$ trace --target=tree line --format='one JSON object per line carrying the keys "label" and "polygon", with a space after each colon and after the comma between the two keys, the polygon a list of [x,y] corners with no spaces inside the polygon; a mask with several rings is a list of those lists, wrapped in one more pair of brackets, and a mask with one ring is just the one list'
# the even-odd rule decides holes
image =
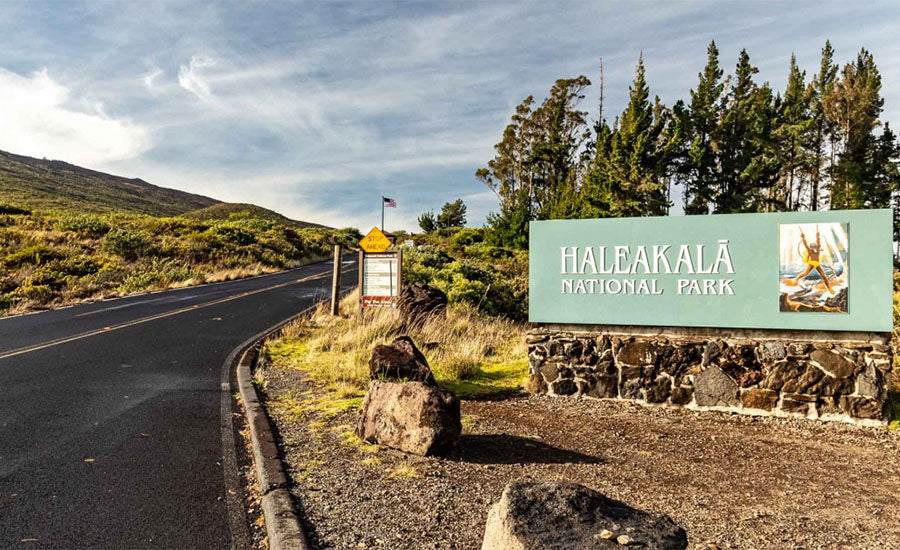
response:
{"label": "tree line", "polygon": [[862,48],[854,60],[839,67],[829,41],[823,46],[819,68],[809,76],[791,56],[786,88],[776,93],[769,84],[754,81],[758,72],[745,49],[740,52],[733,73],[726,76],[720,65],[719,51],[714,41],[707,48],[707,60],[690,95],[669,107],[650,95],[642,55],[638,61],[625,110],[611,121],[604,115],[602,81],[598,114],[592,119],[578,107],[591,80],[584,76],[557,80],[546,99],[538,106],[530,95],[517,108],[496,147],[496,155],[475,175],[497,195],[500,211],[489,215],[490,237],[499,246],[527,247],[527,223],[532,220],[667,215],[673,205],[673,188],[679,187],[684,213],[691,214],[878,208],[897,202],[900,185],[900,147],[888,123],[882,123],[881,77],[871,53]]}
{"label": "tree line", "polygon": [[444,204],[440,212],[436,216],[433,210],[422,213],[418,218],[418,223],[423,232],[430,233],[442,229],[462,228],[466,222],[466,213],[467,209],[462,199],[458,199],[453,202],[448,202]]}

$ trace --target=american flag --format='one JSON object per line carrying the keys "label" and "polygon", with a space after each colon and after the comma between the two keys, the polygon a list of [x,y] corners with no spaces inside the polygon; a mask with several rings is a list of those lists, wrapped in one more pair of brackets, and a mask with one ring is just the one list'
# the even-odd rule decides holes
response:
{"label": "american flag", "polygon": [[383,206],[386,207],[396,208],[397,204],[395,200],[391,198],[383,197]]}

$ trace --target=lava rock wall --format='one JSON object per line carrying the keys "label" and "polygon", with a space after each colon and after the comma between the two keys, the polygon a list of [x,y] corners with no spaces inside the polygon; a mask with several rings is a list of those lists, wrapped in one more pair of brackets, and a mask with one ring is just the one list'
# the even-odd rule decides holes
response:
{"label": "lava rock wall", "polygon": [[889,345],[877,339],[831,342],[784,339],[773,336],[745,338],[739,336],[681,335],[675,337],[619,334],[608,330],[560,330],[540,326],[527,334],[530,374],[528,388],[530,392],[562,396],[575,395],[755,414],[794,416],[868,424],[884,424],[888,413],[888,390],[892,374],[892,353]]}

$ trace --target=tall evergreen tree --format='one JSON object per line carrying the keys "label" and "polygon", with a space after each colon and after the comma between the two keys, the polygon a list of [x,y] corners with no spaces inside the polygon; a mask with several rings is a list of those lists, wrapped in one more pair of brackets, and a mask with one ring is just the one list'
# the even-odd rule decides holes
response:
{"label": "tall evergreen tree", "polygon": [[777,166],[771,157],[772,119],[774,115],[772,93],[768,86],[758,87],[753,80],[753,75],[759,71],[751,62],[746,50],[741,50],[731,85],[721,104],[720,142],[717,150],[720,170],[715,198],[715,213],[764,211],[771,186],[775,184],[777,173]]}
{"label": "tall evergreen tree", "polygon": [[718,156],[716,152],[719,128],[721,103],[724,86],[722,81],[723,71],[719,65],[719,52],[714,40],[707,47],[707,62],[699,77],[698,87],[690,92],[691,100],[688,108],[677,107],[674,112],[679,113],[679,126],[685,142],[685,159],[680,176],[684,185],[684,209],[686,214],[708,214],[714,200],[719,178],[718,171]]}
{"label": "tall evergreen tree", "polygon": [[825,110],[825,100],[833,91],[838,68],[833,59],[834,51],[829,40],[825,42],[822,52],[819,71],[813,79],[808,88],[808,98],[812,119],[810,135],[808,164],[809,172],[810,200],[809,206],[812,211],[818,210],[823,206],[820,196],[826,185],[825,176],[831,174],[827,148],[832,137],[834,133],[833,125]]}
{"label": "tall evergreen tree", "polygon": [[638,62],[629,95],[629,103],[611,130],[602,125],[599,130],[596,149],[589,182],[583,192],[586,198],[598,207],[594,215],[614,217],[658,215],[666,215],[668,206],[667,175],[669,159],[674,149],[675,138],[665,131],[670,122],[669,114],[656,97],[655,103],[651,102],[642,55]]}
{"label": "tall evergreen tree", "polygon": [[418,218],[418,224],[421,229],[426,233],[430,233],[434,232],[437,228],[437,220],[433,211],[429,211],[427,212],[423,212]]}
{"label": "tall evergreen tree", "polygon": [[874,188],[875,173],[879,167],[872,162],[872,151],[876,150],[877,140],[873,130],[880,124],[879,117],[883,107],[883,100],[880,95],[881,77],[871,54],[863,48],[858,55],[856,62],[846,64],[831,94],[824,99],[826,113],[835,126],[837,134],[840,138],[840,151],[834,171],[831,193],[831,207],[851,209],[884,206],[879,200]]}
{"label": "tall evergreen tree", "polygon": [[577,107],[589,82],[585,77],[558,80],[538,108],[529,96],[516,110],[489,164],[475,174],[498,196],[500,210],[488,217],[492,230],[486,238],[495,244],[526,247],[528,222],[535,219],[659,215],[668,213],[670,181],[683,185],[686,214],[833,208],[871,208],[900,203],[900,145],[888,125],[877,135],[883,103],[880,93],[881,77],[870,53],[864,50],[839,73],[830,42],[825,43],[818,71],[807,86],[806,75],[792,56],[784,95],[776,95],[769,85],[753,82],[757,71],[745,49],[741,52],[733,75],[724,80],[717,47],[712,41],[707,50],[707,61],[688,102],[678,101],[671,110],[651,99],[642,55],[637,65],[626,109],[610,124],[604,116],[602,103],[590,133],[586,114]]}
{"label": "tall evergreen tree", "polygon": [[589,134],[585,112],[577,108],[586,87],[591,84],[588,78],[580,76],[575,78],[556,80],[548,98],[536,109],[532,110],[533,99],[530,95],[518,107],[500,142],[495,146],[496,154],[486,168],[479,169],[476,174],[497,196],[501,204],[500,212],[490,217],[488,222],[502,234],[510,237],[527,232],[527,221],[538,219],[577,217],[581,209],[579,196],[580,178],[580,152]]}
{"label": "tall evergreen tree", "polygon": [[889,123],[885,123],[882,133],[877,137],[875,146],[872,150],[870,162],[871,168],[871,182],[867,187],[866,197],[863,206],[867,208],[881,208],[891,206],[894,202],[894,198],[900,190],[900,144],[898,144],[896,135],[890,127]]}
{"label": "tall evergreen tree", "polygon": [[792,54],[790,64],[787,87],[778,107],[777,113],[778,119],[775,137],[777,144],[779,171],[779,185],[772,188],[774,192],[769,196],[772,202],[789,210],[799,209],[804,197],[807,193],[805,186],[808,163],[808,148],[806,147],[812,122],[809,106],[809,96],[805,88],[805,71],[800,70],[796,61],[796,56]]}
{"label": "tall evergreen tree", "polygon": [[556,82],[547,100],[533,113],[532,120],[538,136],[529,161],[529,165],[534,176],[534,189],[538,219],[555,219],[576,217],[578,212],[577,196],[579,169],[578,161],[580,149],[589,135],[587,124],[587,113],[576,108],[583,96],[583,90],[591,83],[585,76],[570,79],[561,79]]}
{"label": "tall evergreen tree", "polygon": [[438,228],[455,228],[464,226],[466,222],[466,207],[462,199],[458,199],[455,201],[445,203],[442,208],[436,219],[436,224]]}

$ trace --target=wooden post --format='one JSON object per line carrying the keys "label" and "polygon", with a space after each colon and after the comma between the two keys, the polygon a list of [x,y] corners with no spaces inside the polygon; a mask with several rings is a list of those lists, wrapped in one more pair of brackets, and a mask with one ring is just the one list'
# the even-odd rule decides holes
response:
{"label": "wooden post", "polygon": [[342,262],[342,245],[337,243],[334,247],[334,258],[333,269],[332,290],[331,311],[331,315],[335,316],[339,315],[340,287],[341,272]]}
{"label": "wooden post", "polygon": [[402,265],[403,253],[402,248],[398,248],[397,253],[397,266],[398,271],[397,276],[396,303],[396,307],[399,307],[399,301],[400,293],[403,287],[402,270]]}
{"label": "wooden post", "polygon": [[361,248],[358,253],[358,301],[359,317],[362,318],[363,314],[363,293],[364,271],[364,261],[365,253]]}

